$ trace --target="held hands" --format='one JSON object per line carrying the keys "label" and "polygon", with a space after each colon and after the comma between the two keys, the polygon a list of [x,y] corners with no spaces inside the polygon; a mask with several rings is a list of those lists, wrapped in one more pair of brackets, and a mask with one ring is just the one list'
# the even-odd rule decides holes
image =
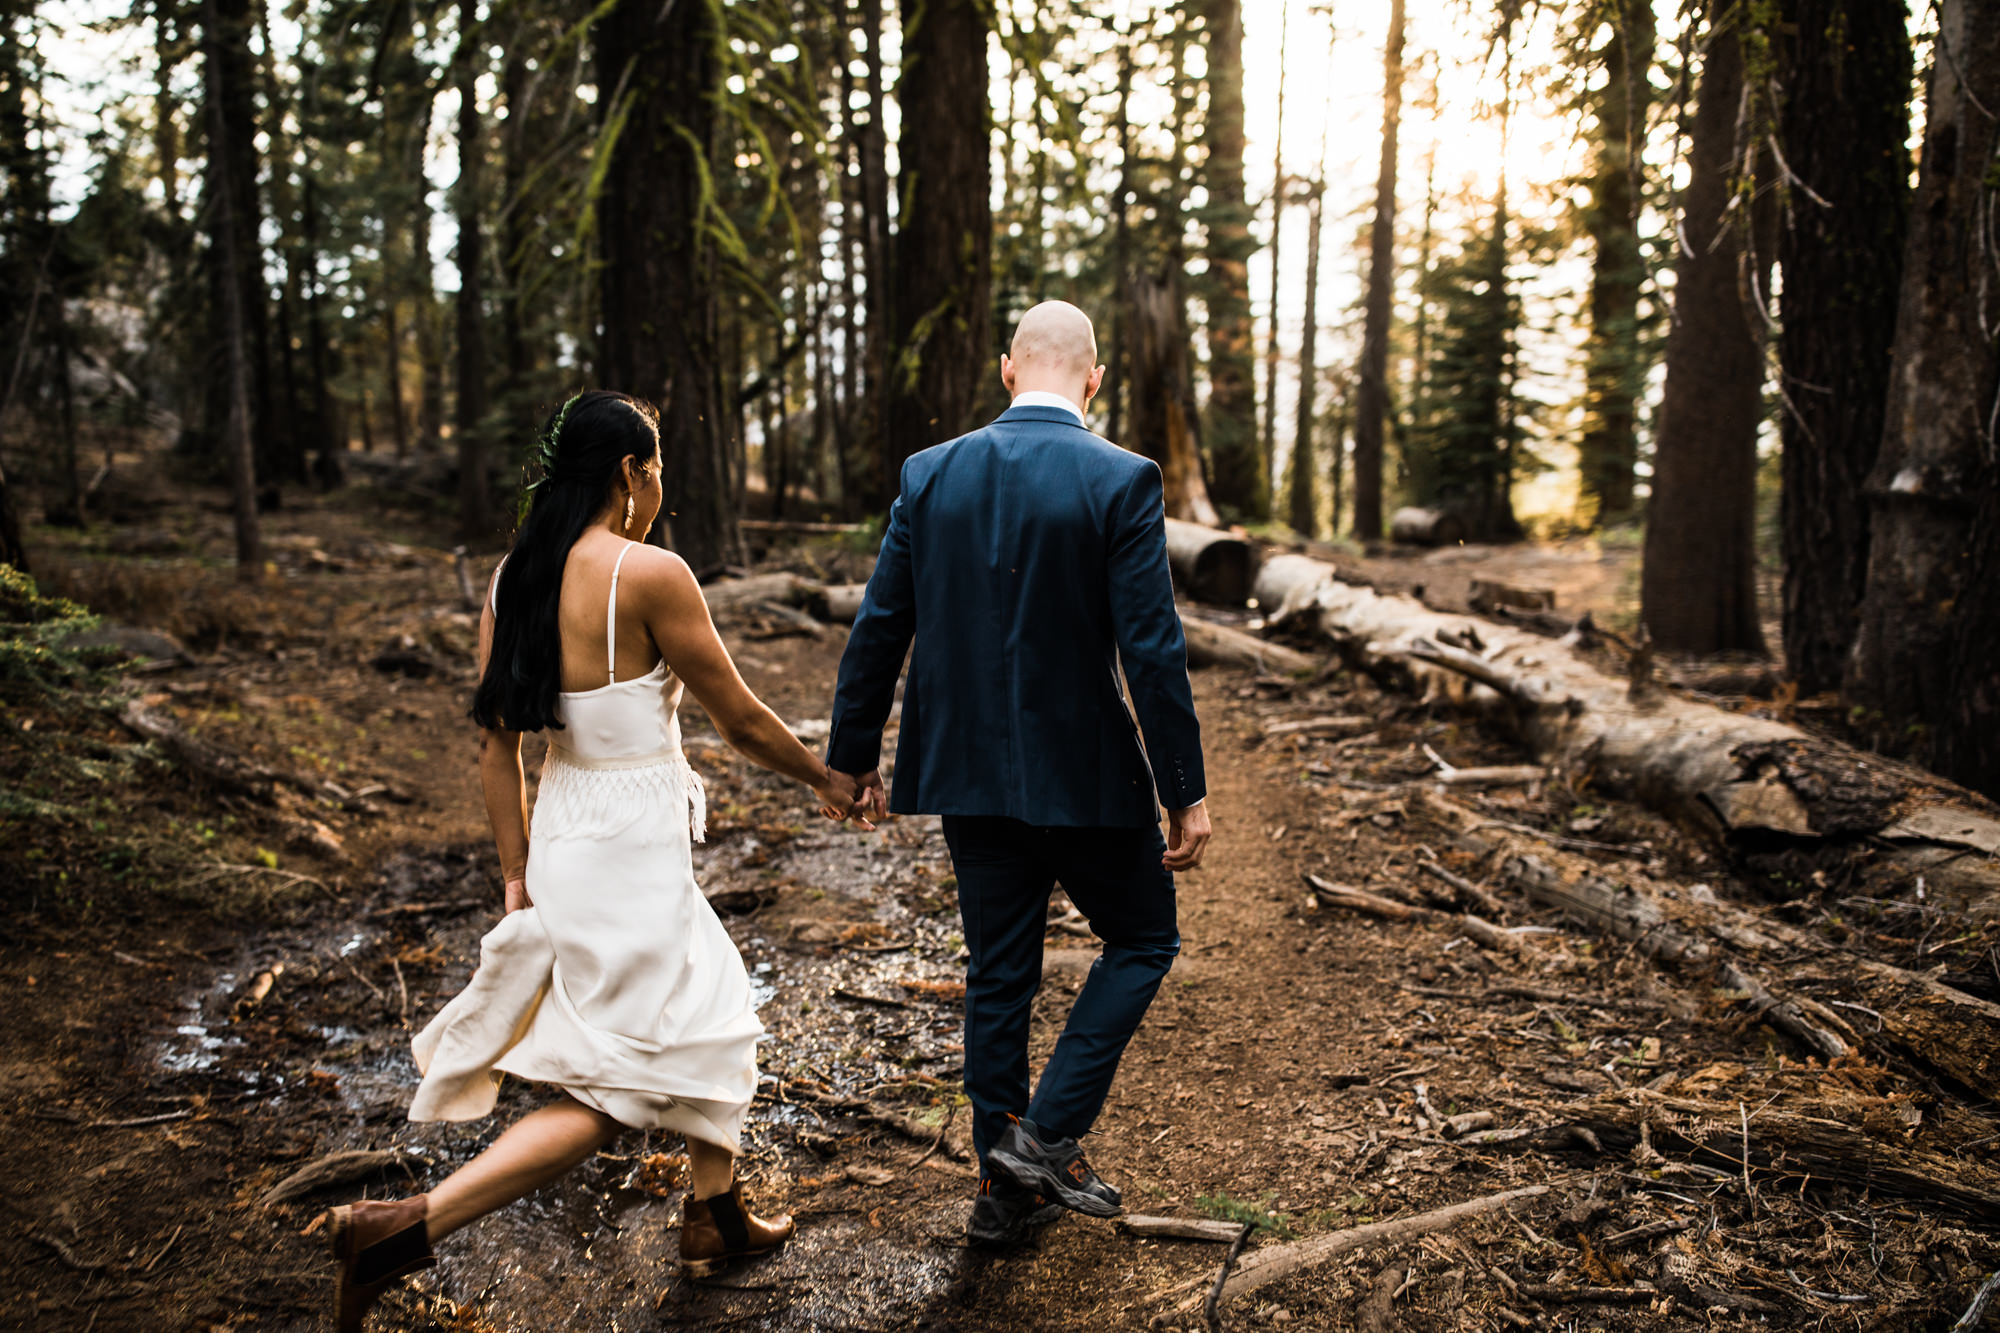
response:
{"label": "held hands", "polygon": [[[880,795],[880,777],[872,773],[859,778],[826,768],[824,780],[813,787],[814,796],[820,801],[820,814],[836,823],[852,818],[861,829],[872,831],[875,826],[870,817],[879,818],[886,811],[879,801],[871,799],[871,795]],[[874,779],[875,792],[871,794],[865,784],[869,778]]]}
{"label": "held hands", "polygon": [[1209,815],[1204,801],[1183,809],[1169,811],[1167,849],[1162,858],[1162,865],[1175,872],[1198,868],[1212,832]]}
{"label": "held hands", "polygon": [[504,912],[508,914],[534,906],[528,894],[524,877],[515,877],[506,879],[504,893]]}

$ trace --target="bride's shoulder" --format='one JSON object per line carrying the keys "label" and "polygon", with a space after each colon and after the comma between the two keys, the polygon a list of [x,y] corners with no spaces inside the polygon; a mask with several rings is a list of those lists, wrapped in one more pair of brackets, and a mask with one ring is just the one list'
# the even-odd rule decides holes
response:
{"label": "bride's shoulder", "polygon": [[698,592],[698,583],[692,570],[681,556],[669,550],[644,543],[634,543],[625,556],[623,563],[623,576],[634,581],[647,592],[663,596],[684,595],[691,591]]}

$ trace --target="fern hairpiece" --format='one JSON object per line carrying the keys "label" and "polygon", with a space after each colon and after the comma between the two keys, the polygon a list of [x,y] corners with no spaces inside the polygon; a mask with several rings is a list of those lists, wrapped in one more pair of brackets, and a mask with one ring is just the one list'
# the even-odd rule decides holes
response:
{"label": "fern hairpiece", "polygon": [[557,446],[569,411],[582,395],[580,391],[562,403],[548,429],[537,437],[533,458],[540,468],[540,475],[528,484],[526,488],[530,493],[550,478],[555,467]]}

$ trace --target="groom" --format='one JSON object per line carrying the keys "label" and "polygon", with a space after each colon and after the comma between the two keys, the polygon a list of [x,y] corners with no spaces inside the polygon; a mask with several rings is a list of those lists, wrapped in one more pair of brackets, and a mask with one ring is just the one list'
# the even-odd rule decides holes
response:
{"label": "groom", "polygon": [[[1173,872],[1197,867],[1210,836],[1200,739],[1169,575],[1160,468],[1090,432],[1083,414],[1104,379],[1089,318],[1070,304],[1050,300],[1023,316],[1000,370],[1013,405],[989,426],[915,455],[905,465],[876,566],[841,663],[826,763],[861,780],[863,808],[883,811],[879,750],[906,652],[911,654],[890,810],[943,815],[968,950],[965,1075],[982,1178],[968,1228],[975,1241],[1002,1242],[1057,1214],[1047,1200],[1096,1217],[1116,1214],[1121,1196],[1089,1168],[1078,1144],[1100,1112],[1122,1054],[1179,950]],[[1059,883],[1104,944],[1031,1097],[1027,1048],[1032,1002],[1040,984],[1047,900]],[[1140,725],[1136,729],[1120,688],[1120,666]],[[1155,792],[1169,813],[1163,840]]]}

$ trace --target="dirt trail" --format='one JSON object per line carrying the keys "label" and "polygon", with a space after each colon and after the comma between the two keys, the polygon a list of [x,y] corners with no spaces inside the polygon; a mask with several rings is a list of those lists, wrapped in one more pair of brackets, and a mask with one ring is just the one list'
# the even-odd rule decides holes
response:
{"label": "dirt trail", "polygon": [[[1396,1251],[1411,1279],[1397,1306],[1405,1328],[1925,1327],[1956,1310],[2000,1257],[1991,1229],[1850,1189],[1740,1189],[1736,1173],[1568,1146],[1521,1154],[1441,1142],[1416,1122],[1420,1095],[1435,1111],[1492,1110],[1504,1125],[1554,1123],[1580,1098],[1624,1082],[1701,1088],[1755,1108],[1783,1096],[1866,1096],[1871,1112],[1953,1128],[1969,1162],[1994,1154],[1944,1101],[1879,1067],[1809,1069],[1698,979],[1675,979],[1517,902],[1509,923],[1529,928],[1520,955],[1489,955],[1437,925],[1386,925],[1315,906],[1300,874],[1411,896],[1428,853],[1475,875],[1406,784],[1425,770],[1424,743],[1458,764],[1505,761],[1509,752],[1343,674],[1306,684],[1209,671],[1195,677],[1219,836],[1207,869],[1181,879],[1182,954],[1130,1051],[1090,1152],[1137,1212],[1264,1219],[1262,1245],[1546,1182],[1557,1190],[1521,1220],[1492,1217]],[[463,1126],[409,1126],[409,1033],[465,982],[499,896],[461,715],[467,667],[433,639],[434,672],[384,674],[377,649],[437,620],[452,587],[443,555],[422,552],[421,568],[294,587],[334,608],[366,602],[338,634],[213,655],[155,677],[162,707],[249,749],[344,759],[344,783],[393,782],[408,803],[326,815],[346,844],[340,858],[286,850],[319,881],[226,929],[164,898],[150,915],[34,929],[0,950],[3,1037],[0,1325],[31,1329],[319,1328],[327,1269],[307,1224],[327,1204],[435,1180],[547,1094],[510,1082],[494,1119]],[[1200,1326],[1155,1294],[1214,1273],[1217,1246],[1130,1238],[1112,1225],[1066,1217],[1016,1252],[990,1256],[962,1244],[972,1171],[950,1155],[962,1132],[961,952],[948,857],[933,819],[898,819],[871,836],[816,821],[799,792],[734,758],[690,707],[687,748],[710,782],[711,836],[697,867],[762,989],[768,1040],[745,1166],[754,1197],[798,1212],[801,1234],[782,1254],[697,1285],[672,1265],[684,1168],[676,1140],[632,1134],[565,1180],[446,1243],[443,1262],[385,1305],[374,1327],[425,1333],[495,1329],[1054,1330]],[[1725,871],[1671,829],[1628,805],[1514,790],[1482,798],[1495,816],[1546,825],[1576,821],[1670,874],[1728,889]],[[750,684],[804,730],[823,720],[843,636],[783,637],[753,616],[724,626]],[[1226,1328],[1346,1329],[1387,1256],[1362,1254],[1263,1290],[1227,1312]],[[340,1149],[410,1148],[415,1182],[379,1175],[268,1209],[260,1195],[300,1165]],[[1092,954],[1057,906],[1033,1032],[1045,1056]],[[1265,737],[1269,723],[1330,714],[1371,716],[1376,730],[1352,740]],[[1537,1302],[1531,1284],[1617,1288],[1658,1283],[1638,1304]],[[243,863],[274,827],[245,810],[219,855]],[[314,513],[301,522],[322,545],[354,530],[345,516]],[[903,1133],[835,1104],[845,1098],[901,1118]],[[1529,982],[1554,1000],[1502,995],[1492,981]],[[283,963],[275,985],[255,1004],[256,979]]]}

